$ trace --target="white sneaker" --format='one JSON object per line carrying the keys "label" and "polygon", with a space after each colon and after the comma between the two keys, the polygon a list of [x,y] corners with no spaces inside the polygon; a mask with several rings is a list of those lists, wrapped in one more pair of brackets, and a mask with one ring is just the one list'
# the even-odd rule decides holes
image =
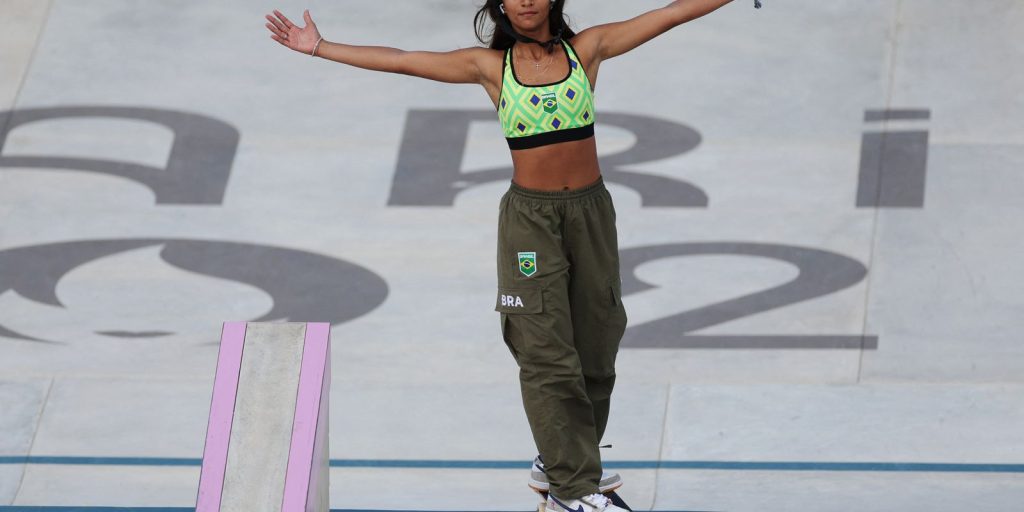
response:
{"label": "white sneaker", "polygon": [[614,505],[609,498],[602,494],[592,494],[584,497],[566,502],[549,495],[546,505],[546,512],[627,512],[626,510]]}
{"label": "white sneaker", "polygon": [[[550,488],[543,462],[539,454],[534,460],[529,483],[529,486],[533,489],[540,492],[547,492]],[[616,490],[623,485],[623,481],[618,473],[603,471],[599,484],[599,492],[606,493]]]}

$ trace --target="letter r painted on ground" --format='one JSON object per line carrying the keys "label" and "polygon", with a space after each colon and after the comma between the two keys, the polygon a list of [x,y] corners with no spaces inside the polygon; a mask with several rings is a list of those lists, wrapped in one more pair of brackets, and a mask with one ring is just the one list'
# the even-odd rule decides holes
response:
{"label": "letter r painted on ground", "polygon": [[[409,110],[399,153],[388,206],[453,206],[457,195],[464,190],[481,184],[511,180],[512,170],[511,166],[463,173],[461,167],[471,122],[494,120],[494,112],[486,110],[415,110]],[[629,166],[674,157],[690,151],[699,145],[702,136],[696,131],[679,123],[636,114],[604,113],[598,122],[629,131],[636,137],[636,143],[625,151],[600,157],[600,163],[605,181],[631,188],[640,194],[643,207],[707,207],[709,197],[698,187],[680,180],[628,170]]]}

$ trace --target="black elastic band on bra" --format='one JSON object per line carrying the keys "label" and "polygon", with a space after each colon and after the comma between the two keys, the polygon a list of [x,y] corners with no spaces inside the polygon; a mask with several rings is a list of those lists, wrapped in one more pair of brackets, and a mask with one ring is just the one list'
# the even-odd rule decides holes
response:
{"label": "black elastic band on bra", "polygon": [[594,135],[594,125],[590,124],[585,126],[541,133],[523,137],[506,137],[509,148],[513,150],[527,149],[556,143],[586,139]]}

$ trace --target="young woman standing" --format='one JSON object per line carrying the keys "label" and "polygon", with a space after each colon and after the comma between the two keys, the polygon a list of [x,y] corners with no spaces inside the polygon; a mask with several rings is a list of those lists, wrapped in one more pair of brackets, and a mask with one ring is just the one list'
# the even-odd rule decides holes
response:
{"label": "young woman standing", "polygon": [[599,25],[576,33],[569,28],[562,11],[566,0],[487,0],[475,17],[478,38],[483,41],[487,22],[495,24],[488,48],[476,47],[444,52],[408,51],[385,47],[357,46],[323,40],[307,10],[303,14],[305,26],[300,28],[278,11],[266,16],[272,39],[292,50],[365,69],[405,74],[450,83],[474,83],[483,86],[494,105],[512,155],[514,170],[509,191],[501,198],[498,231],[498,295],[496,305],[505,342],[519,366],[523,404],[539,452],[529,485],[550,492],[546,508],[554,512],[620,511],[602,493],[621,486],[619,475],[602,472],[599,446],[607,421],[615,376],[614,363],[627,318],[620,299],[619,264],[614,206],[601,178],[595,142],[593,92],[601,63],[631,50],[674,27],[710,13],[732,0],[679,0],[626,21]]}

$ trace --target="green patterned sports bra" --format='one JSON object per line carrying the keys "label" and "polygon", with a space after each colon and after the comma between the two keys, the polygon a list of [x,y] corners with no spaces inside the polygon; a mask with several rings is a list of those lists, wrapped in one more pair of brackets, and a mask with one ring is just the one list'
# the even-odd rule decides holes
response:
{"label": "green patterned sports bra", "polygon": [[569,74],[559,82],[533,86],[521,84],[516,76],[510,48],[506,51],[503,69],[503,81],[498,110],[499,118],[510,150],[525,149],[568,141],[585,139],[593,136],[595,118],[592,87],[575,51],[567,41],[562,41],[561,45],[569,62]]}

